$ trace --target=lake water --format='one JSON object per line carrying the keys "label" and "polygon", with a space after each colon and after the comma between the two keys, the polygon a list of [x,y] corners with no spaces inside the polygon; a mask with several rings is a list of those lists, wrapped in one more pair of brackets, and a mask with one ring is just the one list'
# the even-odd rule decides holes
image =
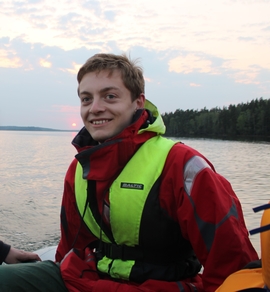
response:
{"label": "lake water", "polygon": [[[60,230],[60,209],[63,187],[63,182],[66,171],[76,152],[71,142],[76,133],[70,132],[46,132],[0,131],[0,151],[1,155],[0,166],[0,239],[18,248],[33,250],[58,243]],[[242,203],[246,224],[249,230],[258,227],[260,223],[261,213],[254,213],[252,208],[267,203],[270,199],[270,144],[227,141],[203,139],[193,139],[183,138],[179,140],[201,152],[213,163],[217,171],[229,180]],[[252,235],[251,241],[260,255],[260,240],[259,235]]]}

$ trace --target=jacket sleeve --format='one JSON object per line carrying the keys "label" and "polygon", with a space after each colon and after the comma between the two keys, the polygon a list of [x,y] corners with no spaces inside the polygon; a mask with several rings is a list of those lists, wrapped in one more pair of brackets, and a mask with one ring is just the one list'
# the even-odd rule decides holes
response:
{"label": "jacket sleeve", "polygon": [[170,179],[172,188],[171,190],[174,194],[174,205],[177,208],[169,207],[171,215],[179,222],[183,236],[190,241],[196,255],[203,266],[202,278],[204,291],[214,291],[225,279],[230,274],[242,268],[249,262],[258,258],[257,254],[252,245],[249,239],[243,216],[241,205],[230,184],[227,180],[216,172],[210,162],[208,161],[197,152],[184,146],[184,151],[178,149],[172,157],[171,167],[168,171],[166,180]]}
{"label": "jacket sleeve", "polygon": [[86,245],[92,242],[95,238],[86,227],[82,221],[77,209],[76,201],[75,196],[74,185],[75,169],[76,171],[77,160],[74,160],[71,164],[66,174],[64,185],[60,217],[61,226],[61,234],[60,241],[57,248],[56,253],[56,262],[60,262],[64,257],[70,250],[72,248],[85,249]]}
{"label": "jacket sleeve", "polygon": [[11,245],[10,247],[10,245],[6,244],[2,241],[0,241],[0,266],[3,263],[7,256],[10,250]]}

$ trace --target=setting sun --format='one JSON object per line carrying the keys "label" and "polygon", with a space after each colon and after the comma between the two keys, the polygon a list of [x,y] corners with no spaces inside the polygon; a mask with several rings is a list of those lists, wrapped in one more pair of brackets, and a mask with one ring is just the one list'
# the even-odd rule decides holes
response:
{"label": "setting sun", "polygon": [[72,123],[72,126],[75,127],[76,127],[76,123]]}

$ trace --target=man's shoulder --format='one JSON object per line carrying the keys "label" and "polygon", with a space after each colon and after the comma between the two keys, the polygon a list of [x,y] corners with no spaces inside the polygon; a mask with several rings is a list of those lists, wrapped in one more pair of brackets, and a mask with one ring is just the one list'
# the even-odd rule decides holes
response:
{"label": "man's shoulder", "polygon": [[190,146],[187,145],[180,141],[174,141],[176,142],[172,148],[172,150],[171,152],[175,155],[184,155],[182,154],[191,155],[197,155],[201,156],[201,154],[195,149]]}

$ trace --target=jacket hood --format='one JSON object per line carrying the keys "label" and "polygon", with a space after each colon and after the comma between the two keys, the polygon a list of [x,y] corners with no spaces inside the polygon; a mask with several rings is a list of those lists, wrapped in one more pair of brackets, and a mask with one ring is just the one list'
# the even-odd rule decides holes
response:
{"label": "jacket hood", "polygon": [[138,134],[140,134],[146,131],[149,131],[154,132],[161,135],[165,133],[166,129],[166,128],[163,121],[161,116],[156,106],[148,100],[146,100],[145,103],[145,109],[149,111],[153,117],[154,118],[153,123],[149,123],[148,127],[140,129],[138,132]]}

